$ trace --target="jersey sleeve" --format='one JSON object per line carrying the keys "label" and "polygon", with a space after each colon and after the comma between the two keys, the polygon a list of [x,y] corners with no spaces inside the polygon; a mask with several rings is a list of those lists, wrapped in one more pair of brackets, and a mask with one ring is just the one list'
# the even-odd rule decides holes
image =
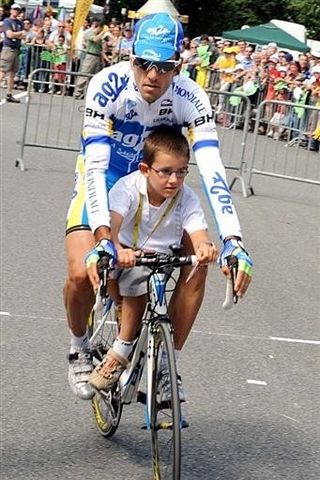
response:
{"label": "jersey sleeve", "polygon": [[232,199],[230,190],[227,182],[225,169],[222,163],[219,150],[219,142],[212,110],[208,96],[195,82],[188,79],[190,84],[188,94],[186,97],[187,101],[183,102],[184,116],[187,122],[188,134],[199,170],[206,195],[213,213],[216,225],[220,238],[223,239],[229,236],[237,236],[241,237],[241,230],[237,214]]}
{"label": "jersey sleeve", "polygon": [[126,76],[119,73],[111,67],[103,70],[92,78],[89,84],[86,96],[85,116],[82,139],[82,145],[85,162],[85,176],[86,202],[89,224],[93,232],[100,226],[105,225],[110,227],[110,218],[108,205],[107,184],[108,169],[109,165],[111,151],[110,146],[110,138],[112,134],[112,123],[111,118],[115,108],[115,103],[119,94],[126,84]]}

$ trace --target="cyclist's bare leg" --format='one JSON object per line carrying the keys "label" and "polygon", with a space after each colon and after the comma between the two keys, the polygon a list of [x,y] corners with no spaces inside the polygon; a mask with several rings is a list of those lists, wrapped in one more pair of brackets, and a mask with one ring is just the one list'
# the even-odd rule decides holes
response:
{"label": "cyclist's bare leg", "polygon": [[94,303],[94,295],[92,287],[87,274],[87,270],[84,261],[85,255],[95,246],[95,241],[92,233],[88,230],[79,230],[69,233],[66,237],[65,243],[68,265],[68,276],[64,288],[64,302],[66,310],[68,323],[71,332],[77,337],[85,336],[87,325],[87,320]]}
{"label": "cyclist's bare leg", "polygon": [[[205,284],[207,272],[207,267],[202,267],[196,271],[190,280],[186,284],[186,280],[190,272],[193,267],[186,266],[181,268],[180,275],[174,292],[170,301],[169,309],[169,313],[174,329],[174,341],[176,350],[181,350],[189,334],[202,303],[205,291]],[[184,254],[194,254],[194,250],[189,236],[185,231],[183,236]]]}
{"label": "cyclist's bare leg", "polygon": [[88,277],[84,261],[85,256],[94,246],[95,242],[91,231],[79,230],[68,234],[65,241],[68,264],[68,277],[65,283],[64,290],[64,301],[67,315],[68,325],[72,335],[71,340],[71,350],[69,356],[69,361],[68,378],[71,389],[77,396],[85,400],[91,399],[94,394],[94,389],[88,384],[88,379],[93,367],[92,360],[89,350],[89,340],[87,336],[87,320],[94,303],[94,295],[92,287]]}

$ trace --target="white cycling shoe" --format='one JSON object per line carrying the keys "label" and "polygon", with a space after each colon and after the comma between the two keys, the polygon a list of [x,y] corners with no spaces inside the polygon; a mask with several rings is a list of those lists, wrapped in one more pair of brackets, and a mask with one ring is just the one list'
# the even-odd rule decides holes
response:
{"label": "white cycling shoe", "polygon": [[73,392],[80,398],[84,400],[88,400],[92,399],[95,394],[94,388],[88,383],[88,379],[93,369],[92,358],[90,351],[79,351],[81,352],[70,353],[68,356],[69,363],[68,378],[69,384]]}

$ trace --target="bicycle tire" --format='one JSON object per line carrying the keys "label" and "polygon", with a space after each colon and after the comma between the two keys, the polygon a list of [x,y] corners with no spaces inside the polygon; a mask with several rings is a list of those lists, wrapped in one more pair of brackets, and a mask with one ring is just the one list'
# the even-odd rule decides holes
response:
{"label": "bicycle tire", "polygon": [[[106,354],[108,350],[112,347],[114,341],[118,333],[118,328],[117,313],[111,299],[108,299],[105,307],[98,312],[92,311],[88,320],[88,329],[94,366],[98,364]],[[117,430],[121,417],[122,411],[122,407],[120,395],[117,386],[109,392],[97,392],[94,396],[91,402],[96,425],[101,435],[107,438],[112,436]]]}
{"label": "bicycle tire", "polygon": [[[152,376],[151,403],[150,421],[153,477],[154,480],[180,480],[181,464],[181,413],[177,381],[177,377],[172,336],[170,332],[170,326],[166,320],[159,320],[156,325],[157,346],[156,348]],[[163,349],[166,350],[168,361],[168,368],[171,386],[171,402],[167,403],[164,409],[158,401],[158,382],[160,366],[160,358]]]}

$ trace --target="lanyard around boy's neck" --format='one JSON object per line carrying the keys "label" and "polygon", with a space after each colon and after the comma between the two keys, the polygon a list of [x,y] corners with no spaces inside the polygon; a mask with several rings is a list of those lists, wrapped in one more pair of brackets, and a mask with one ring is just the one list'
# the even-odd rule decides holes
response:
{"label": "lanyard around boy's neck", "polygon": [[[138,208],[135,214],[134,223],[133,233],[132,238],[132,248],[136,250],[139,237],[139,234],[142,216],[144,198],[142,193],[139,193],[139,203]],[[173,197],[168,205],[149,233],[140,248],[144,246],[169,213],[172,209],[178,197],[179,193],[178,191],[174,197]]]}

